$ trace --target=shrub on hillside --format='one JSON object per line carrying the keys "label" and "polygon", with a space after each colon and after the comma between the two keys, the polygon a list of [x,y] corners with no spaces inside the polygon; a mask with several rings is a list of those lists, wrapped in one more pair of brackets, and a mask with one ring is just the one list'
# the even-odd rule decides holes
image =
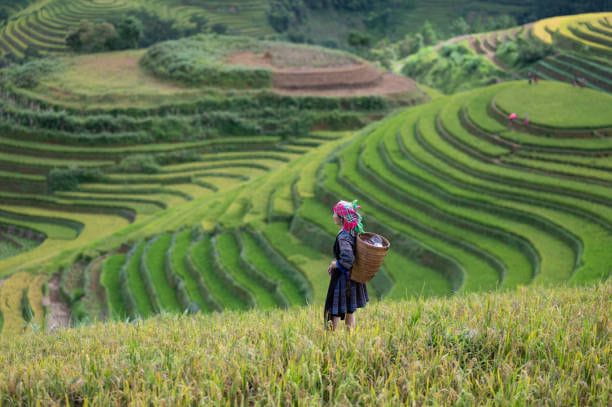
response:
{"label": "shrub on hillside", "polygon": [[73,50],[79,52],[98,52],[113,49],[113,44],[117,43],[120,39],[116,29],[113,24],[106,22],[95,22],[84,20],[79,25],[77,29],[69,34],[66,38],[66,45]]}
{"label": "shrub on hillside", "polygon": [[123,49],[136,48],[139,44],[144,32],[144,27],[142,21],[133,16],[129,16],[118,23],[117,28],[118,36],[116,44],[112,44],[113,49]]}
{"label": "shrub on hillside", "polygon": [[149,155],[145,154],[134,154],[126,157],[122,159],[117,168],[121,171],[127,173],[146,173],[151,174],[160,172],[160,167],[154,156]]}
{"label": "shrub on hillside", "polygon": [[423,43],[426,45],[432,45],[436,43],[438,39],[439,35],[432,24],[428,21],[425,21],[425,22],[423,26],[420,31],[420,35],[421,34],[423,39]]}
{"label": "shrub on hillside", "polygon": [[222,35],[227,33],[228,29],[228,27],[226,24],[222,23],[215,23],[211,28],[211,30],[213,33]]}
{"label": "shrub on hillside", "polygon": [[530,41],[520,38],[515,41],[506,41],[499,46],[496,52],[497,57],[508,65],[521,68],[534,63],[552,54],[554,51],[553,47],[538,41]]}
{"label": "shrub on hillside", "polygon": [[474,54],[465,43],[445,45],[438,50],[426,48],[408,58],[407,62],[403,68],[402,73],[446,93],[451,93],[489,84],[507,76],[504,72],[498,69],[482,56]]}
{"label": "shrub on hillside", "polygon": [[263,69],[252,69],[226,65],[223,60],[225,56],[234,51],[251,49],[257,46],[255,42],[245,37],[231,37],[211,35],[200,35],[184,39],[157,44],[150,48],[142,59],[140,64],[153,73],[164,78],[174,80],[193,85],[205,85],[218,87],[239,88],[258,88],[269,87],[271,83],[271,73]]}
{"label": "shrub on hillside", "polygon": [[[388,28],[388,22],[393,12],[394,0],[380,0],[375,2],[370,0],[271,0],[267,15],[268,21],[273,28],[278,32],[286,32],[294,26],[305,22],[308,14],[308,10],[332,10],[354,12],[360,12],[365,13],[364,22],[369,28],[384,30]],[[414,7],[415,0],[403,0],[402,7],[406,8],[410,7]]]}
{"label": "shrub on hillside", "polygon": [[50,171],[47,177],[47,181],[50,192],[59,191],[65,191],[76,190],[81,182],[91,182],[100,181],[103,177],[102,172],[96,168],[81,168],[77,166],[71,166],[67,168],[55,168]]}
{"label": "shrub on hillside", "polygon": [[355,31],[349,33],[347,40],[348,44],[353,47],[369,47],[372,41],[372,37],[366,33]]}
{"label": "shrub on hillside", "polygon": [[285,32],[293,25],[302,22],[306,14],[306,8],[302,0],[271,0],[269,8],[267,12],[268,23],[278,32]]}
{"label": "shrub on hillside", "polygon": [[177,116],[171,116],[169,117],[157,117],[152,120],[150,127],[150,135],[157,141],[174,141],[183,140],[189,138],[188,135],[193,135],[196,131],[190,123],[188,118]]}
{"label": "shrub on hillside", "polygon": [[57,69],[59,65],[58,61],[49,59],[42,59],[40,60],[34,60],[21,65],[13,65],[2,72],[0,77],[2,81],[8,85],[23,88],[33,88],[37,86],[41,77],[50,73]]}
{"label": "shrub on hillside", "polygon": [[424,45],[423,36],[419,33],[406,35],[402,41],[400,41],[397,47],[398,56],[401,58],[404,58],[419,51]]}
{"label": "shrub on hillside", "polygon": [[[143,30],[137,46],[140,48],[148,47],[159,42],[177,39],[205,32],[209,21],[201,15],[197,14],[191,15],[187,24],[178,25],[175,20],[169,19],[165,19],[145,9],[138,9],[140,10],[130,11],[125,18],[135,18],[141,22]],[[121,20],[113,22],[120,25]]]}
{"label": "shrub on hillside", "polygon": [[[173,19],[164,19],[144,9],[132,11],[125,15],[106,21],[96,21],[82,20],[78,28],[67,36],[66,41],[67,46],[77,52],[95,52],[138,48],[147,47],[158,42],[190,36],[204,31],[208,22],[203,16],[195,14],[191,16],[187,25],[179,26]],[[212,27],[213,31],[220,34],[227,33],[227,25],[219,23]]]}
{"label": "shrub on hillside", "polygon": [[202,156],[197,151],[191,150],[182,150],[180,151],[172,152],[168,153],[156,154],[155,157],[155,161],[161,165],[166,165],[183,163],[200,161]]}

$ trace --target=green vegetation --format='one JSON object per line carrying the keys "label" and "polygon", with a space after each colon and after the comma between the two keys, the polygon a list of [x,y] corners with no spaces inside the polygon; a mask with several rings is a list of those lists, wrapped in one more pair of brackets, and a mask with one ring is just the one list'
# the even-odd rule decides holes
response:
{"label": "green vegetation", "polygon": [[[611,291],[609,282],[588,288],[522,289],[512,293],[471,295],[448,299],[420,299],[372,304],[368,310],[357,317],[357,330],[351,335],[341,332],[326,335],[322,330],[320,307],[311,306],[289,313],[250,312],[191,316],[161,316],[138,324],[108,323],[52,334],[26,334],[20,338],[0,338],[0,363],[7,368],[0,370],[0,390],[8,402],[28,404],[40,401],[51,404],[71,400],[90,404],[112,404],[126,402],[157,404],[171,399],[174,404],[226,403],[239,404],[275,404],[280,400],[299,399],[308,404],[428,404],[463,403],[483,405],[498,400],[501,404],[511,399],[520,404],[540,404],[544,399],[555,405],[573,404],[577,400],[589,405],[607,405],[611,378],[602,364],[609,352],[607,327]],[[41,349],[54,348],[53,354],[42,354]],[[133,384],[128,389],[123,385],[127,380]],[[36,386],[28,388],[29,381],[36,381]],[[117,380],[106,380],[108,374]],[[83,363],[88,360],[86,374]]]}
{"label": "green vegetation", "polygon": [[147,289],[147,285],[144,280],[140,272],[140,268],[141,258],[145,248],[145,242],[141,242],[134,246],[128,255],[127,260],[124,264],[120,273],[122,292],[130,316],[135,317],[139,316],[146,317],[150,315],[155,311],[155,307],[150,296]]}
{"label": "green vegetation", "polygon": [[225,284],[222,277],[216,271],[213,267],[213,257],[211,240],[208,236],[204,236],[198,241],[193,242],[189,251],[189,257],[198,270],[202,275],[204,283],[215,301],[225,309],[244,309],[245,305],[243,301],[235,296],[229,286]]}
{"label": "green vegetation", "polygon": [[[549,127],[562,128],[597,128],[610,126],[610,106],[612,102],[612,95],[588,89],[583,89],[578,92],[573,92],[567,84],[552,82],[545,82],[526,92],[528,85],[515,86],[499,93],[495,98],[495,104],[506,112],[514,111],[528,112],[530,121]],[[571,105],[573,109],[566,109]]]}
{"label": "green vegetation", "polygon": [[[380,43],[372,52],[374,57],[388,68],[414,77],[425,84],[448,93],[458,90],[464,90],[500,81],[522,77],[531,82],[541,79],[561,81],[580,87],[587,87],[608,92],[612,90],[609,59],[612,43],[609,32],[602,24],[610,13],[591,13],[550,18],[517,27],[502,26],[472,31],[473,26],[460,19],[453,25],[460,36],[438,43],[432,49],[423,47],[428,44],[425,39],[432,36],[425,27],[418,34],[410,35],[395,43]],[[589,6],[595,9],[601,7],[593,4]],[[476,34],[480,31],[491,31],[481,34]],[[477,33],[469,36],[470,31]]]}
{"label": "green vegetation", "polygon": [[485,57],[478,55],[470,49],[466,42],[462,43],[445,45],[438,49],[432,48],[425,48],[407,58],[402,73],[446,93],[451,93],[497,82],[506,77],[507,75],[488,61]]}
{"label": "green vegetation", "polygon": [[108,257],[105,261],[100,279],[101,283],[105,289],[107,300],[109,305],[110,319],[125,319],[128,315],[124,302],[124,300],[121,296],[121,286],[120,271],[122,266],[125,262],[126,256],[122,254],[116,254]]}
{"label": "green vegetation", "polygon": [[[244,34],[260,36],[272,33],[272,28],[267,24],[265,12],[268,4],[267,0],[239,0],[236,5],[229,7],[220,1],[193,1],[188,5],[180,0],[129,0],[99,1],[77,0],[61,0],[33,1],[9,0],[0,5],[0,57],[11,60],[50,54],[64,53],[71,48],[78,50],[123,49],[129,47],[146,47],[160,41],[179,38],[203,32],[212,32],[230,34]],[[10,20],[3,21],[10,15]]]}
{"label": "green vegetation", "polygon": [[149,297],[156,300],[153,302],[159,304],[160,311],[173,312],[181,312],[182,310],[177,297],[168,280],[165,270],[165,257],[171,242],[171,235],[165,234],[152,239],[148,242],[142,254],[141,266],[140,271],[146,281],[150,281],[151,286],[147,286]]}
{"label": "green vegetation", "polygon": [[263,69],[233,67],[225,64],[223,59],[232,53],[257,48],[258,42],[247,37],[203,36],[196,36],[186,39],[162,43],[151,47],[142,59],[141,64],[147,69],[160,77],[190,84],[236,88],[256,88],[269,87],[271,83],[271,76],[269,72]]}
{"label": "green vegetation", "polygon": [[[25,2],[15,0],[0,9],[0,67],[0,109],[0,366],[0,393],[8,404],[286,404],[298,399],[306,404],[458,405],[519,404],[606,404],[610,378],[601,367],[609,351],[607,332],[612,256],[612,120],[610,116],[612,17],[607,13],[558,17],[508,29],[534,8],[525,0],[505,0],[495,5],[479,1],[417,0],[408,2],[241,0],[231,4],[217,0],[52,0]],[[329,210],[337,200],[360,200],[367,230],[387,236],[392,246],[379,273],[367,284],[371,304],[357,314],[356,334],[322,334],[321,309],[330,279],[326,273],[337,228]],[[275,41],[281,37],[353,50],[395,72],[402,71],[431,86],[421,92],[414,83],[345,52]],[[88,52],[151,46],[147,49],[68,56],[65,38],[75,51]],[[260,38],[272,29],[259,23],[267,18],[281,34]],[[55,59],[38,59],[39,54],[67,53]],[[38,332],[78,325],[78,331]],[[439,42],[451,33],[463,36]],[[39,350],[53,348],[53,358]]]}
{"label": "green vegetation", "polygon": [[271,26],[285,38],[298,42],[314,43],[334,48],[348,49],[367,55],[371,47],[381,43],[401,40],[407,36],[411,38],[427,37],[426,44],[431,40],[472,32],[480,32],[515,26],[517,19],[524,19],[532,4],[526,0],[497,2],[494,6],[480,1],[464,0],[452,2],[445,0],[414,0],[398,2],[389,1],[367,2],[357,1],[273,0],[268,10],[268,20]]}
{"label": "green vegetation", "polygon": [[[398,112],[357,134],[322,132],[276,144],[271,143],[259,152],[240,151],[189,153],[163,153],[171,143],[148,146],[149,155],[130,155],[101,180],[79,184],[83,191],[56,193],[62,200],[4,193],[5,199],[34,199],[38,202],[105,202],[111,199],[136,208],[137,218],[131,226],[87,247],[91,265],[106,255],[101,277],[106,292],[117,286],[116,294],[91,302],[86,310],[109,309],[109,318],[146,317],[165,310],[177,312],[187,311],[244,310],[255,306],[266,308],[322,302],[327,283],[325,274],[335,228],[329,219],[329,208],[336,200],[358,198],[365,209],[367,227],[390,238],[394,246],[382,270],[369,286],[371,298],[396,299],[419,296],[446,296],[458,292],[513,289],[521,285],[584,284],[609,277],[608,231],[612,229],[609,194],[609,167],[605,156],[612,148],[608,137],[600,137],[609,126],[597,109],[583,113],[582,122],[568,113],[568,121],[539,120],[549,114],[548,107],[534,104],[530,123],[508,128],[504,110],[528,106],[528,100],[545,100],[549,90],[557,100],[570,100],[574,93],[585,91],[568,85],[542,83],[536,86],[511,82],[450,96],[440,96],[432,103]],[[155,211],[144,211],[143,205],[161,204]],[[587,90],[592,98],[607,98],[605,94]],[[115,152],[119,147],[108,147],[97,152]],[[132,151],[147,151],[138,145],[127,147]],[[537,132],[546,125],[548,138]],[[245,140],[230,137],[218,143]],[[557,107],[560,118],[567,107]],[[201,142],[186,142],[192,149]],[[568,127],[577,121],[581,127]]]}
{"label": "green vegetation", "polygon": [[[0,276],[22,271],[61,272],[60,289],[74,322],[149,318],[159,313],[208,313],[322,303],[328,283],[326,270],[336,229],[328,210],[337,199],[359,199],[364,208],[367,229],[386,235],[393,243],[385,264],[369,286],[371,300],[400,300],[422,296],[447,297],[457,293],[514,289],[524,285],[582,285],[609,278],[612,213],[610,164],[612,125],[607,110],[611,67],[598,53],[586,57],[570,52],[547,56],[561,44],[541,45],[525,26],[436,43],[446,35],[433,23],[423,21],[418,33],[404,38],[403,45],[380,44],[381,60],[447,93],[490,85],[450,96],[428,90],[433,102],[387,114],[396,108],[424,101],[421,92],[408,90],[400,94],[368,92],[403,80],[366,65],[362,59],[347,53],[240,36],[202,35],[157,44],[145,51],[126,51],[30,62],[3,70],[0,95],[3,122],[0,131],[0,222],[30,231],[28,236],[0,234]],[[560,21],[559,30],[604,47],[605,21],[598,15],[583,23]],[[491,84],[527,72],[563,76],[584,74],[593,90],[551,82]],[[20,332],[27,322],[21,294],[2,305],[5,335]],[[43,326],[39,295],[41,279],[3,283],[26,293],[34,314],[29,327]],[[385,17],[376,4],[310,4],[307,12],[355,13],[368,6],[372,21]],[[348,34],[349,42],[365,52],[372,37],[366,32]],[[213,27],[199,18],[183,20],[185,30],[192,23]],[[468,34],[467,19],[451,28]],[[508,113],[518,113],[521,119],[509,124]],[[358,80],[342,82],[344,76],[354,74]]]}

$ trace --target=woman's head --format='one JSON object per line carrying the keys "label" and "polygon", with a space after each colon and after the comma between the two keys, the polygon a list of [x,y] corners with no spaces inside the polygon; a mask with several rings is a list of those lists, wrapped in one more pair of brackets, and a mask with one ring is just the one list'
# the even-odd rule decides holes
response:
{"label": "woman's head", "polygon": [[333,206],[333,216],[334,222],[348,232],[356,231],[359,233],[363,233],[362,217],[357,211],[360,207],[357,203],[357,201],[350,202],[344,201],[340,201]]}

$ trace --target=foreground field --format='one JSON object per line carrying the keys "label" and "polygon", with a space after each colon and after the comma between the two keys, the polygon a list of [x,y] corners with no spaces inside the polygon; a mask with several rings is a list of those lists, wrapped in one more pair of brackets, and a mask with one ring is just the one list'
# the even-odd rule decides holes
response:
{"label": "foreground field", "polygon": [[437,405],[582,405],[605,406],[610,404],[610,312],[612,285],[607,283],[587,288],[547,290],[532,288],[504,294],[483,294],[462,296],[451,299],[377,303],[369,306],[357,316],[358,328],[350,335],[345,332],[322,333],[322,310],[312,306],[289,313],[273,313],[262,311],[191,316],[159,316],[143,322],[101,324],[49,334],[27,334],[17,339],[0,339],[0,396],[9,404],[57,403],[105,405],[132,403],[182,405],[205,404],[273,405],[300,404]]}

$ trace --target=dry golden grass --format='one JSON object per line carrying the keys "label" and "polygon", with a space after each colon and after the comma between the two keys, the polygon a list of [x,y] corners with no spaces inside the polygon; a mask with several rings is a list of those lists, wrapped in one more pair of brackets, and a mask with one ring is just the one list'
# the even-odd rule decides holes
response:
{"label": "dry golden grass", "polygon": [[454,298],[373,303],[357,313],[357,329],[352,333],[323,331],[322,308],[311,306],[282,313],[257,311],[188,316],[159,316],[142,322],[100,324],[48,334],[28,334],[15,338],[0,338],[0,393],[9,405],[61,405],[289,405],[468,405],[489,406],[512,405],[576,405],[609,406],[611,379],[609,372],[611,345],[609,338],[612,289],[610,282],[587,288],[525,289],[507,293],[459,296]]}
{"label": "dry golden grass", "polygon": [[[564,16],[559,16],[540,20],[533,24],[532,32],[535,37],[548,44],[553,44],[553,39],[549,31],[553,31],[561,30],[565,36],[568,32],[567,27],[578,22],[596,21],[606,17],[612,18],[612,13],[608,12],[602,13],[587,13],[578,15]],[[581,39],[577,40],[581,42],[585,41]],[[574,37],[572,33],[571,37]]]}
{"label": "dry golden grass", "polygon": [[79,105],[86,102],[90,109],[92,103],[96,106],[111,106],[118,103],[132,104],[162,102],[164,97],[173,96],[187,96],[192,95],[198,91],[180,85],[158,79],[148,73],[139,66],[139,61],[145,51],[126,51],[122,52],[99,53],[68,58],[62,60],[66,67],[55,72],[44,79],[36,92],[35,96],[44,99]]}
{"label": "dry golden grass", "polygon": [[[47,275],[37,275],[30,273],[22,272],[9,276],[0,286],[0,312],[2,313],[4,321],[1,333],[6,336],[12,336],[12,334],[21,333],[33,328],[40,329],[43,327],[44,319],[44,313],[42,305],[42,286],[47,279]],[[27,295],[33,314],[33,318],[28,325],[23,317],[22,306],[21,302],[24,290],[27,290]]]}

